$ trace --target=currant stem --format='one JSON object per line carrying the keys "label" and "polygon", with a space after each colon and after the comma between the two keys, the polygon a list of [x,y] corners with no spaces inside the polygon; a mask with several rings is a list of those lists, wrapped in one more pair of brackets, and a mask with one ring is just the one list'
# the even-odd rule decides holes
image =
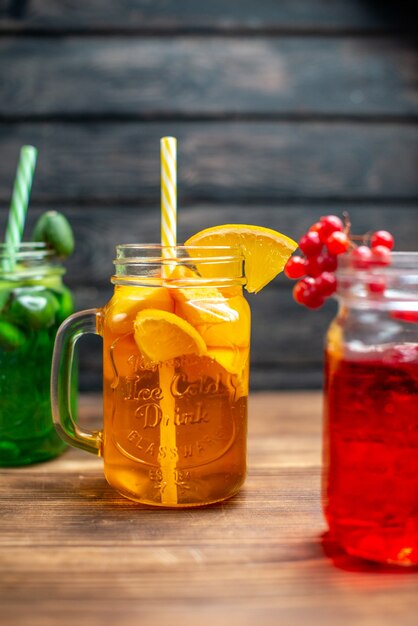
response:
{"label": "currant stem", "polygon": [[350,234],[351,226],[351,221],[349,215],[350,214],[346,211],[345,210],[342,214],[344,222],[344,228],[343,232],[348,235],[349,239],[351,238]]}

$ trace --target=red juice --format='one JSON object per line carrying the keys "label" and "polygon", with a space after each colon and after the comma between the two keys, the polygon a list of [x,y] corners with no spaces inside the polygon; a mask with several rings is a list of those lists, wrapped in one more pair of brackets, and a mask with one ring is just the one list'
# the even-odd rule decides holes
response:
{"label": "red juice", "polygon": [[350,554],[376,561],[409,565],[418,563],[418,344],[408,343],[369,349],[364,352],[338,355],[330,350],[326,355],[325,406],[324,415],[323,508],[333,537]]}

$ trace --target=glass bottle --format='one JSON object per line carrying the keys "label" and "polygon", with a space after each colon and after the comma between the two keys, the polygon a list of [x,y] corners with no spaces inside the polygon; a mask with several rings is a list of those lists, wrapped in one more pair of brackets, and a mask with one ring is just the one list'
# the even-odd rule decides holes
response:
{"label": "glass bottle", "polygon": [[356,269],[347,261],[337,272],[339,311],[328,331],[325,354],[324,444],[323,475],[323,507],[331,533],[339,544],[350,554],[375,561],[407,565],[418,564],[418,253],[393,253],[391,266]]}
{"label": "glass bottle", "polygon": [[[58,437],[52,421],[50,401],[50,375],[53,348],[56,332],[60,324],[73,310],[73,301],[69,289],[63,284],[62,277],[65,270],[52,251],[44,243],[21,243],[12,250],[4,245],[0,245],[0,466],[17,466],[45,460],[57,455],[65,449],[63,441]],[[10,253],[15,261],[10,265]]]}
{"label": "glass bottle", "polygon": [[[244,283],[242,252],[234,248],[206,248],[178,246],[164,250],[159,246],[117,245],[116,272],[111,280],[115,287],[113,296],[105,307],[76,314],[67,321],[57,336],[52,380],[54,415],[59,433],[71,444],[103,456],[105,475],[109,484],[124,496],[141,503],[163,506],[198,506],[228,498],[238,491],[245,479],[250,326],[250,310],[241,290]],[[103,383],[104,429],[99,432],[82,431],[72,420],[67,394],[72,347],[82,332],[95,332],[103,337]]]}

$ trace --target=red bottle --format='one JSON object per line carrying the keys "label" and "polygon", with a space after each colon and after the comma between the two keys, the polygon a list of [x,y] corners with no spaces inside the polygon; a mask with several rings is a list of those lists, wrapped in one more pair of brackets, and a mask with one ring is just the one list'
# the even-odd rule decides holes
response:
{"label": "red bottle", "polygon": [[[394,253],[391,267],[358,270],[346,265],[338,270],[338,295],[340,309],[328,332],[326,346],[324,422],[323,502],[324,512],[333,538],[350,554],[374,561],[404,565],[418,564],[418,253]],[[385,285],[384,291],[377,294],[373,287],[377,280]]]}

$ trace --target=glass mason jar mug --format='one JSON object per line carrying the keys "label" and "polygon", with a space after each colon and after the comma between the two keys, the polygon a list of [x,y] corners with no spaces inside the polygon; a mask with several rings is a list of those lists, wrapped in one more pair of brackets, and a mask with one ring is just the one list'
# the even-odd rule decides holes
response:
{"label": "glass mason jar mug", "polygon": [[[76,314],[68,319],[58,333],[54,355],[52,390],[54,418],[59,433],[68,443],[103,456],[106,480],[123,496],[142,503],[164,506],[198,506],[228,498],[237,492],[245,479],[246,465],[246,441],[250,327],[250,310],[241,290],[244,282],[242,253],[238,248],[176,247],[164,250],[161,246],[119,245],[117,249],[116,272],[111,281],[115,286],[113,296],[103,309],[94,309]],[[82,431],[72,418],[68,393],[73,347],[78,338],[85,332],[97,333],[103,337],[103,374],[104,428],[101,432]]]}
{"label": "glass mason jar mug", "polygon": [[407,565],[418,564],[418,253],[393,253],[391,266],[356,270],[347,263],[338,270],[338,298],[340,305],[338,315],[332,323],[327,336],[324,419],[323,506],[331,533],[347,552],[370,560]]}
{"label": "glass mason jar mug", "polygon": [[16,466],[44,460],[56,456],[66,448],[63,442],[58,436],[52,421],[50,401],[50,376],[53,347],[56,332],[60,324],[73,310],[73,303],[70,291],[63,285],[62,278],[65,270],[54,256],[54,252],[43,243],[22,243],[15,247],[0,245],[0,466]]}

